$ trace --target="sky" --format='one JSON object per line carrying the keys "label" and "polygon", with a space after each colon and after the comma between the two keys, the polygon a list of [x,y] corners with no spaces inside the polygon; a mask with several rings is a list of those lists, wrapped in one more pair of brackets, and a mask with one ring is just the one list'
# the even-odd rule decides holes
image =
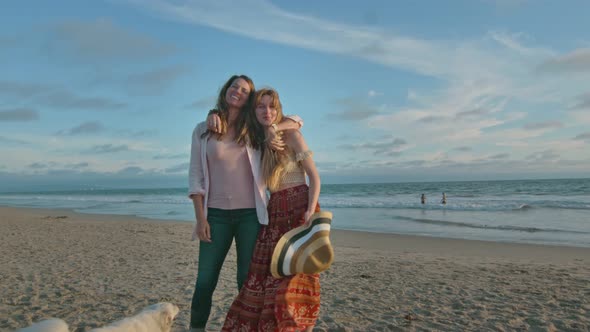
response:
{"label": "sky", "polygon": [[285,113],[300,115],[304,120],[303,134],[314,155],[323,183],[357,183],[590,177],[590,26],[588,1],[497,0],[401,1],[377,0],[354,1],[180,0],[55,0],[51,1],[3,0],[0,9],[0,191],[69,187],[97,188],[110,187],[186,186],[191,133],[197,123],[204,120],[223,83],[233,74],[246,74],[254,80],[256,87],[273,87],[279,92]]}

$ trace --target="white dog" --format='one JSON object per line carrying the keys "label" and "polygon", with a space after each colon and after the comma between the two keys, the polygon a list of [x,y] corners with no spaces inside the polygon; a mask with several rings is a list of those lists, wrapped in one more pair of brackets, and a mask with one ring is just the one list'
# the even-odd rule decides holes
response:
{"label": "white dog", "polygon": [[163,302],[148,306],[134,316],[123,319],[103,327],[91,330],[91,332],[170,332],[173,321],[179,312],[179,308],[175,305],[167,302]]}
{"label": "white dog", "polygon": [[52,318],[35,323],[28,327],[17,330],[17,332],[68,332],[68,325],[63,320],[56,318]]}

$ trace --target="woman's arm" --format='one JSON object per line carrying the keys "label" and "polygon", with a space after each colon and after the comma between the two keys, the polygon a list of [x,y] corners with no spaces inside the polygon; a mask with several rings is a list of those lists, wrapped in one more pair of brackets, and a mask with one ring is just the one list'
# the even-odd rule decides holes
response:
{"label": "woman's arm", "polygon": [[277,124],[277,131],[292,130],[298,129],[302,128],[304,123],[302,118],[297,115],[285,115],[280,123]]}
{"label": "woman's arm", "polygon": [[200,123],[194,130],[192,135],[191,152],[189,167],[189,197],[193,202],[195,212],[196,222],[192,236],[193,241],[197,238],[202,241],[210,242],[210,234],[209,225],[205,217],[204,210],[204,196],[206,192],[204,185],[204,173],[201,155],[204,140],[200,137],[206,130],[206,123]]}
{"label": "woman's arm", "polygon": [[271,148],[276,151],[282,151],[285,144],[281,136],[283,131],[290,130],[296,130],[300,129],[303,125],[303,119],[296,115],[288,115],[283,118],[281,122],[277,124],[270,127],[266,128],[265,136],[267,141],[269,141]]}
{"label": "woman's arm", "polygon": [[197,125],[193,131],[192,135],[191,148],[189,167],[189,193],[188,191],[189,197],[196,194],[205,195],[204,180],[204,175],[203,164],[201,155],[203,147],[203,141],[200,136],[206,131],[206,124],[203,122]]}
{"label": "woman's arm", "polygon": [[197,194],[190,197],[192,199],[196,218],[196,224],[194,228],[192,236],[192,240],[198,239],[205,242],[211,242],[210,227],[208,221],[205,217],[204,210],[204,199],[203,195]]}
{"label": "woman's arm", "polygon": [[307,145],[301,133],[297,130],[289,133],[286,137],[287,143],[291,149],[295,152],[296,158],[300,162],[308,177],[309,181],[309,190],[308,207],[305,213],[305,220],[307,224],[311,216],[315,212],[319,197],[321,186],[320,178],[312,154]]}

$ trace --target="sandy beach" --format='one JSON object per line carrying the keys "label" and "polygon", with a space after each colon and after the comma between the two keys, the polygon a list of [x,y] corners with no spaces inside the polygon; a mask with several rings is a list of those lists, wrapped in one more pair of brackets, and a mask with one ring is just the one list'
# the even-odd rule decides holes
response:
{"label": "sandy beach", "polygon": [[[590,330],[590,248],[543,246],[380,234],[335,230],[331,235],[337,259],[330,270],[322,274],[322,309],[315,331],[585,331]],[[47,317],[57,317],[67,321],[71,331],[85,331],[133,314],[148,304],[163,301],[177,303],[181,311],[173,327],[173,331],[185,331],[188,325],[190,304],[196,273],[198,243],[190,241],[192,225],[188,223],[150,220],[125,216],[79,214],[66,210],[52,210],[0,207],[0,331],[10,331]],[[219,331],[230,303],[237,293],[235,285],[235,254],[232,248],[226,260],[214,298],[208,331]]]}

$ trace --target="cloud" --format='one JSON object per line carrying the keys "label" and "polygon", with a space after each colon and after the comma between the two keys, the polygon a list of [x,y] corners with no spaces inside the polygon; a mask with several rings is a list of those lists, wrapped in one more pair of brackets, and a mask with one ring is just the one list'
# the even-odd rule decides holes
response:
{"label": "cloud", "polygon": [[49,107],[61,110],[118,110],[127,107],[127,104],[115,101],[107,98],[97,97],[84,97],[58,86],[52,85],[22,82],[12,81],[0,81],[0,96],[15,102],[21,102],[26,101],[35,104],[40,107]]}
{"label": "cloud", "polygon": [[186,159],[190,156],[187,155],[189,154],[183,153],[179,154],[163,154],[157,155],[153,157],[154,160],[158,160],[177,159]]}
{"label": "cloud", "polygon": [[49,44],[49,51],[58,55],[65,53],[74,56],[82,61],[101,62],[116,60],[132,60],[136,62],[167,56],[176,53],[176,48],[170,44],[164,43],[150,37],[130,30],[114,23],[108,19],[98,19],[93,21],[86,21],[74,20],[63,22],[52,27],[53,38]]}
{"label": "cloud", "polygon": [[56,91],[46,95],[36,98],[40,105],[54,108],[60,110],[89,110],[93,111],[116,110],[127,107],[126,103],[117,102],[107,98],[97,97],[82,97],[63,89],[62,91]]}
{"label": "cloud", "polygon": [[100,154],[109,153],[113,153],[125,151],[129,151],[131,149],[126,145],[125,145],[103,144],[105,145],[96,145],[92,147],[88,151],[88,153],[95,153]]}
{"label": "cloud", "polygon": [[398,138],[393,139],[379,142],[369,142],[358,144],[351,144],[341,145],[340,148],[347,150],[362,151],[371,153],[375,155],[397,156],[408,147],[408,143],[404,139]]}
{"label": "cloud", "polygon": [[431,54],[437,54],[440,63],[454,63],[454,57],[458,54],[456,45],[449,46],[435,42],[406,37],[383,31],[379,29],[361,26],[351,26],[287,12],[267,1],[251,0],[236,2],[225,0],[202,2],[187,2],[181,3],[159,0],[127,0],[126,2],[133,4],[142,9],[147,9],[165,18],[186,23],[208,26],[224,31],[252,38],[265,40],[324,52],[349,55],[361,58],[388,66],[400,68],[410,68],[424,74],[440,76],[450,73],[445,67],[433,64]]}
{"label": "cloud", "polygon": [[383,95],[383,93],[380,93],[373,90],[369,90],[367,96],[368,94],[368,97],[372,98],[374,97]]}
{"label": "cloud", "polygon": [[0,96],[8,97],[21,98],[27,99],[36,95],[42,94],[53,91],[54,89],[53,87],[46,85],[33,83],[29,83],[10,81],[0,81]]}
{"label": "cloud", "polygon": [[429,123],[438,123],[447,120],[447,118],[443,116],[429,115],[416,120],[418,121],[416,122]]}
{"label": "cloud", "polygon": [[585,110],[579,110],[575,111],[570,111],[568,112],[569,120],[576,124],[577,125],[590,125],[590,112],[589,112]]}
{"label": "cloud", "polygon": [[587,92],[587,93],[580,95],[576,98],[577,100],[574,106],[571,107],[571,109],[590,109],[590,92]]}
{"label": "cloud", "polygon": [[558,121],[545,121],[547,122],[543,122],[529,123],[523,126],[524,129],[529,130],[548,129],[555,128],[559,128],[563,127],[563,126],[562,122]]}
{"label": "cloud", "polygon": [[466,111],[462,111],[457,113],[455,117],[456,119],[460,119],[472,117],[478,117],[487,115],[491,112],[489,110],[481,108],[478,109],[477,109]]}
{"label": "cloud", "polygon": [[46,164],[38,163],[33,163],[27,166],[30,168],[35,169],[42,169],[48,167]]}
{"label": "cloud", "polygon": [[[375,131],[394,132],[422,149],[409,150],[409,145],[405,146],[404,157],[418,160],[424,150],[448,150],[448,146],[460,146],[466,143],[475,150],[479,150],[479,144],[514,144],[513,138],[524,140],[533,149],[542,147],[550,128],[560,128],[554,123],[530,124],[528,130],[512,129],[520,125],[519,121],[548,104],[555,108],[566,108],[572,97],[589,83],[583,76],[574,80],[561,76],[539,75],[535,65],[551,61],[581,63],[580,50],[570,60],[551,48],[535,45],[536,39],[519,32],[490,31],[470,39],[433,39],[401,34],[391,29],[339,23],[303,14],[289,12],[280,8],[273,2],[261,0],[245,0],[236,4],[227,0],[183,2],[159,0],[127,0],[127,2],[169,20],[204,26],[246,37],[321,52],[348,56],[414,74],[418,77],[437,82],[436,88],[422,90],[414,86],[408,86],[408,105],[398,106],[381,105],[376,107],[365,102],[384,87],[377,87],[366,95],[337,101],[339,111],[327,115],[333,118],[351,121],[360,121]],[[383,156],[375,149],[357,150],[364,158],[371,158],[367,154]],[[392,156],[401,151],[389,150]],[[348,156],[336,156],[344,161]],[[563,127],[571,126],[564,120]]]}
{"label": "cloud", "polygon": [[492,155],[488,157],[489,159],[494,160],[502,159],[506,159],[510,157],[510,154],[508,153],[501,153],[493,155]]}
{"label": "cloud", "polygon": [[4,110],[0,111],[0,122],[27,122],[37,120],[39,119],[39,115],[38,111],[32,109],[26,108],[19,108],[15,109]]}
{"label": "cloud", "polygon": [[543,151],[537,152],[530,154],[525,158],[530,161],[541,162],[553,161],[557,160],[561,157],[560,156],[556,151],[550,150],[545,150]]}
{"label": "cloud", "polygon": [[590,71],[590,48],[584,48],[582,49],[577,49],[567,54],[552,58],[540,64],[537,68],[538,72],[559,73],[576,73]]}
{"label": "cloud", "polygon": [[524,40],[531,40],[523,33],[512,33],[497,31],[489,31],[488,35],[491,39],[504,47],[521,55],[522,56],[534,56],[539,52],[551,57],[552,53],[545,50],[541,50],[525,46]]}
{"label": "cloud", "polygon": [[574,137],[576,138],[573,139],[578,140],[589,140],[590,142],[590,132],[586,132],[581,134],[580,134]]}
{"label": "cloud", "polygon": [[165,173],[172,173],[187,172],[189,168],[189,163],[187,162],[188,163],[184,163],[173,166],[165,169]]}
{"label": "cloud", "polygon": [[81,169],[86,168],[90,165],[89,164],[88,162],[78,162],[80,163],[68,164],[64,165],[64,167],[74,169]]}
{"label": "cloud", "polygon": [[142,168],[137,166],[130,166],[120,170],[115,174],[120,175],[127,175],[125,176],[134,175],[138,175],[143,173],[146,171]]}
{"label": "cloud", "polygon": [[13,144],[22,145],[31,144],[28,142],[23,140],[10,138],[8,137],[0,136],[0,143]]}
{"label": "cloud", "polygon": [[150,95],[162,94],[166,90],[181,76],[191,72],[189,68],[182,66],[173,66],[171,67],[158,69],[143,73],[129,76],[125,83],[126,88],[133,94]]}
{"label": "cloud", "polygon": [[211,97],[206,97],[198,100],[186,106],[186,108],[200,110],[207,111],[215,107],[217,99],[217,97],[215,96],[209,96]]}
{"label": "cloud", "polygon": [[463,152],[468,152],[474,150],[471,147],[467,146],[459,146],[461,147],[457,147],[452,150]]}
{"label": "cloud", "polygon": [[126,129],[127,130],[121,130],[117,131],[117,134],[127,137],[137,138],[154,137],[158,135],[159,131],[155,129],[134,130],[130,130]]}
{"label": "cloud", "polygon": [[[497,33],[486,36],[485,40],[463,41],[448,40],[440,41],[411,37],[369,26],[342,24],[310,16],[287,12],[269,1],[257,0],[245,0],[238,3],[228,0],[183,2],[160,0],[125,0],[143,10],[147,10],[163,18],[180,22],[210,27],[239,35],[322,52],[352,56],[393,68],[406,70],[423,75],[449,79],[461,79],[468,75],[472,78],[497,78],[499,72],[514,70],[514,74],[524,71],[520,62],[514,67],[504,60],[506,53],[526,49],[529,62],[540,54],[544,56],[550,53],[545,50],[525,47],[518,39],[523,36]],[[518,52],[517,56],[522,56],[523,52]]]}
{"label": "cloud", "polygon": [[53,162],[42,163],[40,162],[35,162],[30,164],[29,163],[28,168],[29,168],[37,170],[41,169],[45,169],[53,167],[57,165],[57,163]]}
{"label": "cloud", "polygon": [[327,114],[327,117],[334,117],[335,119],[349,121],[355,121],[364,120],[369,118],[380,113],[379,110],[369,105],[364,103],[356,98],[344,98],[336,101],[337,105],[342,108],[339,112],[331,113]]}
{"label": "cloud", "polygon": [[70,136],[78,135],[95,134],[104,131],[104,126],[100,122],[96,121],[88,121],[90,122],[85,122],[75,127],[66,130],[62,130],[57,133],[57,135],[61,135]]}

